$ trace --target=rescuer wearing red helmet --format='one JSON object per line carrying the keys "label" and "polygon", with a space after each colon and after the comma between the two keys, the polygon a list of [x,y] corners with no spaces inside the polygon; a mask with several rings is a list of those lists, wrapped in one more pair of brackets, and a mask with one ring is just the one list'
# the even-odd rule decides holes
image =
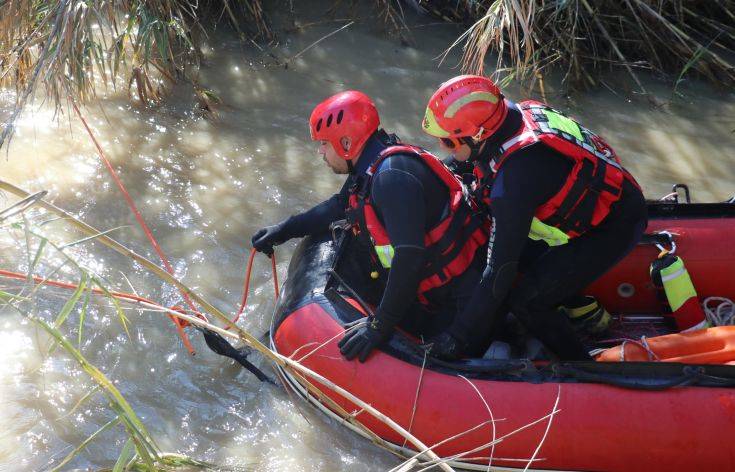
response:
{"label": "rescuer wearing red helmet", "polygon": [[[474,192],[483,202],[493,222],[484,274],[469,304],[446,331],[433,339],[432,353],[438,357],[456,358],[473,349],[473,344],[498,332],[498,320],[506,315],[500,305],[507,307],[557,357],[568,360],[590,359],[561,307],[579,300],[578,294],[629,252],[640,239],[647,223],[645,200],[637,183],[622,166],[614,151],[602,138],[565,115],[540,102],[526,101],[516,104],[507,99],[489,78],[464,74],[442,84],[429,101],[422,125],[425,132],[439,139],[442,147],[451,152],[456,160],[474,163]],[[606,313],[600,306],[596,313]]]}
{"label": "rescuer wearing red helmet", "polygon": [[[387,282],[374,317],[359,326],[348,329],[339,344],[342,354],[348,359],[358,358],[363,363],[371,351],[390,337],[396,325],[406,321],[406,315],[427,312],[426,307],[438,308],[440,313],[453,314],[469,299],[481,275],[487,238],[486,221],[476,215],[466,198],[466,191],[455,175],[437,158],[420,148],[400,143],[398,139],[379,128],[379,115],[371,99],[359,91],[347,91],[335,95],[320,103],[313,111],[310,118],[311,139],[319,142],[319,155],[336,174],[349,174],[340,192],[311,209],[256,232],[252,239],[253,248],[270,255],[274,246],[293,238],[326,232],[332,222],[346,219],[358,241],[370,248],[371,274],[382,275]],[[419,332],[429,334],[435,318],[413,320]],[[443,329],[452,318],[446,315]]]}

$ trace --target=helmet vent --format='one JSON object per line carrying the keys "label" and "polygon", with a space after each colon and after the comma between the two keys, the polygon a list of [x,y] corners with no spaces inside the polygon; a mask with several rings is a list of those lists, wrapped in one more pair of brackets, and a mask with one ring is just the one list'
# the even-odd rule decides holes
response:
{"label": "helmet vent", "polygon": [[327,119],[326,126],[329,127],[330,127],[331,124],[333,119],[333,115],[331,114],[330,114]]}
{"label": "helmet vent", "polygon": [[320,118],[317,123],[316,126],[316,131],[318,132],[320,130],[322,123],[323,119],[321,118]]}
{"label": "helmet vent", "polygon": [[336,123],[339,124],[340,124],[343,118],[343,110],[340,110],[337,116]]}

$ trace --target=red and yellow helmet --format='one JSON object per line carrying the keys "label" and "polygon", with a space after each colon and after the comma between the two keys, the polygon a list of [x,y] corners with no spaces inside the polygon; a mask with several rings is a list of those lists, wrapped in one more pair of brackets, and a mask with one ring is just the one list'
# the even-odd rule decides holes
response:
{"label": "red and yellow helmet", "polygon": [[501,125],[507,114],[507,106],[503,96],[498,87],[489,79],[485,77],[472,75],[464,75],[453,78],[442,84],[432,96],[427,106],[422,126],[427,134],[440,138],[454,138],[471,137],[476,141],[484,140],[493,134]]}
{"label": "red and yellow helmet", "polygon": [[[318,140],[329,141],[337,154],[346,160],[350,160],[360,155],[365,144],[369,137],[377,130],[380,123],[378,112],[372,100],[362,92],[356,91],[346,91],[334,95],[320,103],[312,112],[310,119],[311,140]],[[341,142],[343,137],[348,137],[351,142],[350,149],[344,149]]]}

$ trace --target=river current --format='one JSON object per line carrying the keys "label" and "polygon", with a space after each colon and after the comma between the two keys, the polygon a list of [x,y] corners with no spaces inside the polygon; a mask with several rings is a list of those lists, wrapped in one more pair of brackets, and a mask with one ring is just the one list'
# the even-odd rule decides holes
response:
{"label": "river current", "polygon": [[[210,34],[199,80],[223,100],[216,119],[203,119],[196,114],[190,86],[176,85],[158,106],[146,108],[130,102],[124,89],[102,93],[100,102],[82,111],[183,282],[230,314],[239,302],[250,236],[259,228],[319,203],[338,189],[343,178],[326,169],[308,135],[308,116],[321,99],[344,89],[360,89],[375,98],[384,128],[411,142],[439,151],[436,144],[421,133],[420,124],[427,99],[439,84],[457,73],[458,54],[451,54],[441,66],[435,58],[461,33],[459,28],[408,12],[415,45],[407,47],[385,36],[378,20],[363,19],[307,49],[314,42],[347,23],[326,17],[320,2],[299,2],[299,30],[280,28],[278,44],[269,47],[279,61],[223,30]],[[161,448],[235,469],[280,471],[353,470],[385,470],[397,464],[393,456],[324,417],[276,387],[264,385],[230,361],[209,351],[196,331],[191,334],[198,355],[190,357],[163,314],[128,310],[130,338],[120,329],[115,312],[100,300],[90,307],[81,344],[82,352],[115,383],[144,421]],[[695,201],[721,201],[735,194],[735,94],[695,81],[686,81],[672,100],[671,86],[645,76],[646,87],[668,105],[658,108],[614,85],[622,71],[611,75],[609,85],[567,98],[553,79],[547,80],[546,99],[607,138],[651,199],[664,196],[675,182],[689,184]],[[48,470],[114,415],[99,394],[69,413],[93,384],[60,349],[48,355],[47,338],[15,311],[0,310],[0,471]],[[38,101],[20,119],[15,138],[0,160],[0,177],[32,192],[49,190],[48,199],[100,229],[114,229],[111,236],[150,259],[157,260],[78,120],[66,107],[58,123],[52,110]],[[168,306],[180,302],[177,292],[136,264],[95,242],[68,248],[77,260],[122,291],[135,291]],[[269,263],[262,257],[256,259],[250,302],[240,325],[259,337],[267,331],[273,306]],[[69,468],[94,469],[113,466],[127,437],[118,427],[102,435],[69,464]],[[4,226],[0,230],[0,269],[27,270],[37,241],[28,250],[23,232]],[[48,319],[58,313],[69,292],[42,290],[34,303],[33,312]],[[44,234],[57,243],[73,242],[82,235],[59,219],[43,225]],[[35,272],[47,276],[61,260],[48,248]],[[279,274],[283,277],[296,242],[289,242],[277,250]],[[14,95],[0,91],[0,121],[9,115]],[[65,331],[76,343],[79,308],[72,313]],[[505,92],[512,99],[529,98],[528,91],[512,83]],[[79,273],[67,264],[54,277],[78,281]],[[1,280],[0,290],[17,289],[21,284]],[[16,200],[0,196],[0,209]]]}

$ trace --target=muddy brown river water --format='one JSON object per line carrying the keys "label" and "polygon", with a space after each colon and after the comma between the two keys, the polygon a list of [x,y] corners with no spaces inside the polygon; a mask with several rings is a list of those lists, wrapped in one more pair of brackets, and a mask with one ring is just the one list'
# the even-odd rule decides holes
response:
{"label": "muddy brown river water", "polygon": [[[419,129],[426,101],[438,84],[457,73],[455,54],[439,67],[435,58],[457,37],[459,29],[410,13],[416,45],[407,48],[389,39],[370,21],[360,21],[314,46],[284,67],[263,65],[273,60],[225,31],[210,35],[200,81],[224,100],[217,120],[205,120],[193,114],[191,88],[177,85],[158,108],[148,109],[131,104],[124,91],[107,93],[101,101],[83,112],[174,266],[178,277],[224,311],[232,312],[239,301],[250,236],[259,228],[316,204],[338,189],[342,179],[332,174],[317,156],[306,125],[311,110],[321,99],[340,90],[355,88],[374,96],[384,127],[408,141],[439,150]],[[191,335],[199,354],[190,358],[171,325],[161,314],[130,310],[130,339],[122,331],[112,310],[102,301],[90,308],[82,344],[83,353],[116,383],[149,428],[162,450],[179,452],[226,467],[250,470],[294,471],[341,470],[384,470],[397,464],[393,456],[292,399],[280,389],[262,384],[231,362],[210,352],[196,332]],[[676,181],[689,184],[696,201],[722,201],[735,194],[735,94],[693,81],[679,87],[684,96],[659,109],[611,85],[567,99],[551,81],[546,98],[607,138],[652,199],[665,195]],[[47,355],[46,343],[36,327],[11,310],[0,310],[0,471],[47,470],[113,416],[100,395],[68,414],[93,384],[62,351]],[[157,260],[77,120],[64,117],[57,124],[49,107],[35,106],[23,115],[8,153],[0,158],[0,178],[32,191],[49,190],[49,199],[100,229],[115,229],[111,236],[153,260]],[[81,264],[107,279],[117,289],[137,292],[169,306],[180,301],[176,292],[137,265],[94,242],[69,249]],[[252,296],[241,326],[260,337],[267,330],[273,305],[269,264],[261,257],[256,262]],[[87,470],[113,466],[126,439],[122,431],[113,429],[91,444],[68,467]],[[337,21],[280,34],[280,43],[271,50],[282,58],[291,57],[346,22]],[[3,226],[0,230],[0,268],[23,271],[30,260],[23,233]],[[59,311],[68,293],[46,290],[35,300],[34,312],[49,319]],[[43,231],[55,242],[70,242],[81,236],[62,220],[44,224]],[[649,78],[645,85],[664,101],[671,100],[671,87]],[[279,272],[283,277],[295,241],[278,248]],[[304,24],[322,17],[318,1],[302,11]],[[0,91],[0,120],[8,116],[13,95]],[[56,276],[72,280],[79,279],[76,270],[66,265]],[[59,258],[51,257],[35,269],[46,276]],[[526,98],[526,94],[514,83],[506,91],[510,98]],[[73,312],[67,334],[76,340],[78,313]],[[0,281],[2,291],[19,284]],[[0,197],[0,209],[15,200]]]}

